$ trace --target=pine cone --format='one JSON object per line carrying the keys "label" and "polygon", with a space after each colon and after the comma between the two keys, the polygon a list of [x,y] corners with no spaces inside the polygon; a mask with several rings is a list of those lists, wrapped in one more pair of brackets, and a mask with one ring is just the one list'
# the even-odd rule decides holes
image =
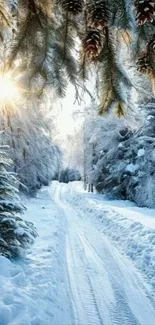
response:
{"label": "pine cone", "polygon": [[60,0],[59,2],[63,9],[64,10],[73,14],[73,15],[77,15],[82,12],[82,10],[84,6],[84,1],[82,0]]}
{"label": "pine cone", "polygon": [[148,52],[150,52],[155,53],[155,37],[152,39],[151,39],[147,46]]}
{"label": "pine cone", "polygon": [[137,63],[137,71],[139,71],[141,73],[149,74],[151,69],[149,61],[148,55],[147,53],[143,53],[139,58],[136,63]]}
{"label": "pine cone", "polygon": [[137,25],[142,25],[146,23],[147,22],[153,22],[153,18],[155,10],[155,0],[137,0],[135,3],[136,8],[137,12],[136,17],[136,22],[139,24]]}
{"label": "pine cone", "polygon": [[102,48],[102,38],[98,30],[93,29],[89,31],[88,31],[87,35],[83,42],[84,53],[86,58],[92,61],[95,60],[96,60],[100,53]]}
{"label": "pine cone", "polygon": [[108,26],[109,14],[109,12],[107,2],[106,0],[96,0],[95,3],[88,5],[88,26],[92,28],[103,29],[103,28]]}

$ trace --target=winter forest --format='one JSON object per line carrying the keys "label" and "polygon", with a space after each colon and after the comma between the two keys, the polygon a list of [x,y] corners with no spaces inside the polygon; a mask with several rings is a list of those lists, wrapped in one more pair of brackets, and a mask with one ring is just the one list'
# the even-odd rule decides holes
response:
{"label": "winter forest", "polygon": [[0,0],[0,289],[0,325],[155,325],[155,320],[155,0]]}

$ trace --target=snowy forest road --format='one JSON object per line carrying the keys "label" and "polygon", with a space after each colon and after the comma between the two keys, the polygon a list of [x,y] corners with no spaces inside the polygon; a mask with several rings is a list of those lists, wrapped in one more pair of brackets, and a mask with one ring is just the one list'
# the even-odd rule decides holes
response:
{"label": "snowy forest road", "polygon": [[66,191],[67,185],[57,183],[54,188],[54,198],[55,202],[63,211],[63,213],[66,217],[66,252],[69,281],[69,289],[75,316],[73,323],[75,325],[155,325],[155,309],[151,300],[147,285],[144,279],[131,260],[123,255],[114,247],[106,236],[97,230],[91,222],[85,217],[84,213],[79,213],[72,204],[67,201]]}
{"label": "snowy forest road", "polygon": [[[147,219],[147,214],[143,224],[143,215],[137,214],[135,220],[131,219],[135,211],[128,210],[127,206],[122,209],[131,214],[129,218],[115,211],[108,200],[108,205],[104,198],[84,192],[81,182],[66,184],[56,182],[52,182],[51,186],[42,188],[35,197],[29,200],[25,198],[28,208],[24,215],[25,220],[31,220],[37,228],[38,234],[34,246],[29,249],[25,255],[17,259],[8,260],[5,256],[0,256],[0,325],[155,325],[155,281],[155,228],[151,218]],[[145,226],[148,219],[148,226]]]}

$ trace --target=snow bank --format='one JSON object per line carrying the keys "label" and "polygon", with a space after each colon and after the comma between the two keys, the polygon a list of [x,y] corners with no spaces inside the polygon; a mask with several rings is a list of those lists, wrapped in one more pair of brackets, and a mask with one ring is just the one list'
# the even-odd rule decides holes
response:
{"label": "snow bank", "polygon": [[34,246],[25,259],[12,259],[10,262],[7,258],[0,256],[0,325],[44,325],[59,324],[63,325],[65,320],[67,325],[71,325],[70,316],[71,307],[69,295],[67,291],[68,286],[65,255],[65,233],[64,220],[62,210],[58,208],[52,200],[47,191],[41,191],[37,198],[31,200],[28,204],[28,210],[25,215],[25,219],[32,220],[37,227],[39,235]]}
{"label": "snow bank", "polygon": [[[70,191],[67,196],[65,193],[65,198],[73,207],[75,206],[78,211],[83,218],[88,218],[95,224],[98,229],[112,239],[117,246],[128,256],[132,259],[139,268],[144,272],[148,279],[155,288],[155,228],[151,228],[149,221],[148,222],[148,226],[146,226],[146,218],[145,221],[145,225],[141,220],[137,221],[132,219],[132,215],[135,212],[130,210],[131,217],[129,218],[126,216],[115,211],[113,207],[108,206],[102,202],[92,198],[97,196],[95,195],[85,194],[75,191],[75,185],[70,185]],[[68,191],[67,186],[65,191]],[[78,187],[79,190],[79,184]]]}

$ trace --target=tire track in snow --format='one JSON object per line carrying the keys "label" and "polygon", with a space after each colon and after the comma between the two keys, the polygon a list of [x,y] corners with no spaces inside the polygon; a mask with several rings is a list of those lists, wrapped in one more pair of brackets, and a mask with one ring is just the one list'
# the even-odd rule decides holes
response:
{"label": "tire track in snow", "polygon": [[96,325],[103,325],[102,317],[101,317],[96,300],[95,292],[94,291],[89,277],[87,268],[84,262],[82,257],[81,259],[81,253],[79,250],[79,248],[75,242],[67,240],[67,254],[68,268],[72,293],[74,304],[74,308],[76,311],[76,324],[87,325],[85,324]]}
{"label": "tire track in snow", "polygon": [[[112,279],[110,272],[107,272],[115,300],[115,303],[111,304],[110,303],[108,307],[110,318],[110,324],[114,324],[121,325],[119,324],[132,325],[139,325],[139,323],[135,316],[133,314],[130,308],[126,299],[126,295],[123,289],[117,283],[113,277]],[[96,262],[96,268],[100,270],[100,271],[103,276],[103,280],[104,278],[104,274],[105,266],[102,260],[94,249],[93,247],[85,237],[80,234],[81,239],[86,247],[85,249],[90,251],[93,257],[94,263]],[[102,303],[105,301],[105,293],[104,295],[103,293],[102,298],[103,298]],[[102,292],[104,293],[104,289],[103,288],[104,286],[101,282],[101,287],[103,290]],[[113,267],[112,271],[114,272],[116,271],[116,267]],[[107,251],[107,256],[110,255]],[[106,281],[104,279],[103,283]],[[108,322],[105,323],[108,324]],[[90,252],[89,255],[90,257]]]}
{"label": "tire track in snow", "polygon": [[[62,190],[66,187],[59,184],[56,193],[56,198],[57,202],[64,211],[68,223],[67,230],[67,259],[69,276],[76,321],[76,325],[147,325],[155,325],[155,311],[147,298],[142,286],[142,282],[138,283],[132,268],[128,271],[128,268],[118,255],[114,253],[115,249],[109,245],[103,234],[99,233],[92,225],[90,226],[78,212],[67,203],[64,202],[65,196]],[[138,309],[134,305],[139,304]],[[142,316],[140,311],[142,308]],[[133,273],[130,276],[130,271]],[[61,197],[63,193],[63,199]]]}

